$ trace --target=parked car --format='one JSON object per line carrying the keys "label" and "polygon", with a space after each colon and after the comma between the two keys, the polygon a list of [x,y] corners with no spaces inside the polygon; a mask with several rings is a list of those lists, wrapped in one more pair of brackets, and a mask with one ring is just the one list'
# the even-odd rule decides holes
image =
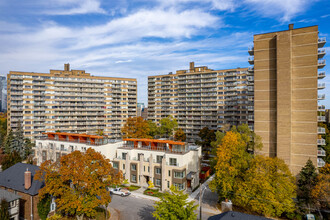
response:
{"label": "parked car", "polygon": [[110,194],[113,194],[123,196],[121,197],[127,196],[131,194],[129,191],[118,187],[119,188],[111,188],[110,190]]}

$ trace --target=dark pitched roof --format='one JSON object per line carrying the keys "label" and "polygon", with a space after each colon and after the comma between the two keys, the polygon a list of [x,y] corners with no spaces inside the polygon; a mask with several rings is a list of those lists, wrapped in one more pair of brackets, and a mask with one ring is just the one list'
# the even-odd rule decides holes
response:
{"label": "dark pitched roof", "polygon": [[269,218],[262,217],[258,216],[251,215],[239,212],[233,211],[230,211],[222,213],[221,214],[209,217],[208,220],[268,220]]}
{"label": "dark pitched roof", "polygon": [[[11,189],[25,193],[33,196],[38,194],[39,189],[40,189],[44,186],[44,182],[41,182],[37,180],[34,180],[34,177],[37,170],[39,170],[39,167],[34,165],[21,163],[17,163],[9,168],[0,173],[0,186],[6,187]],[[31,187],[27,190],[25,189],[24,184],[24,173],[27,169],[31,172],[31,176],[32,182]]]}
{"label": "dark pitched roof", "polygon": [[14,201],[22,197],[11,192],[7,191],[3,189],[0,189],[0,202],[3,198],[4,199],[8,202]]}

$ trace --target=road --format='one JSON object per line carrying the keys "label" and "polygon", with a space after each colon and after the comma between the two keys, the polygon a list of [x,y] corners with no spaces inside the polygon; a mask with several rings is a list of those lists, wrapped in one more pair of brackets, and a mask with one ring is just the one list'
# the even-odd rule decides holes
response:
{"label": "road", "polygon": [[[132,196],[124,197],[114,195],[113,194],[111,203],[108,205],[120,212],[120,220],[152,220],[156,219],[152,217],[152,213],[155,209],[153,207],[154,203],[155,202],[150,200],[146,199],[137,198]],[[205,202],[206,203],[202,206],[204,207],[209,204],[208,198],[213,198],[213,197],[210,193],[206,191],[203,197],[203,202]],[[202,216],[202,220],[207,220],[210,216],[215,215],[209,213],[204,210]],[[197,210],[198,216],[199,218],[199,210]],[[196,200],[196,204],[198,204],[197,202]]]}

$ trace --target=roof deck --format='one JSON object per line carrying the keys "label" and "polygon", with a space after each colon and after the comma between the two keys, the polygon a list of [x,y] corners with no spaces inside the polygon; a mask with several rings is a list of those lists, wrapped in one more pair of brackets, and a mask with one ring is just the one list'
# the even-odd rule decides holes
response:
{"label": "roof deck", "polygon": [[46,133],[42,133],[48,136],[48,137],[44,139],[49,140],[62,141],[66,142],[79,143],[90,145],[103,145],[109,143],[109,141],[106,137],[102,136],[95,135],[81,134],[70,133],[58,132],[48,132]]}

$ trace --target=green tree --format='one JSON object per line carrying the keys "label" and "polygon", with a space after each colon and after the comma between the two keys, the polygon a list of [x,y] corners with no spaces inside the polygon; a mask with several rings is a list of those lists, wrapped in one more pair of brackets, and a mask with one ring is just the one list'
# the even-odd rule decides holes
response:
{"label": "green tree", "polygon": [[313,206],[314,202],[315,202],[312,196],[312,191],[315,186],[316,186],[317,182],[317,176],[316,169],[311,160],[308,160],[305,165],[300,172],[298,176],[298,180],[297,185],[298,186],[297,197],[297,198],[300,205],[301,207],[302,205],[306,207],[309,213],[310,213],[311,206]]}
{"label": "green tree", "polygon": [[17,151],[20,155],[20,157],[24,159],[26,158],[25,151],[25,145],[24,140],[25,140],[23,132],[23,128],[19,120],[18,125],[18,127],[14,133],[14,140],[12,145],[11,148],[13,151]]}
{"label": "green tree", "polygon": [[155,138],[158,134],[159,136],[158,128],[155,122],[154,122],[150,120],[147,121],[149,126],[149,131],[148,135],[153,138]]}
{"label": "green tree", "polygon": [[111,200],[110,194],[106,189],[109,185],[122,183],[122,173],[112,168],[110,161],[103,155],[90,148],[85,152],[75,151],[67,155],[61,157],[59,162],[52,162],[48,160],[41,164],[40,169],[36,174],[36,180],[45,180],[45,187],[39,190],[39,194],[40,198],[44,198],[48,194],[56,198],[55,202],[56,202],[58,211],[63,212],[66,214],[76,216],[78,220],[85,217],[94,218],[97,212],[97,208],[103,205],[107,205]]}
{"label": "green tree", "polygon": [[284,162],[283,160],[276,158],[272,158],[259,155],[254,158],[251,161],[248,169],[244,172],[242,180],[238,181],[235,187],[236,189],[234,193],[233,203],[244,208],[261,215],[279,217],[284,213],[293,213],[295,210],[295,204],[293,200],[296,196],[296,190],[295,179],[289,170],[288,166]]}
{"label": "green tree", "polygon": [[5,170],[14,165],[17,163],[22,162],[22,158],[21,158],[19,153],[15,151],[11,152],[10,154],[6,154],[3,158],[1,163],[2,167],[2,170]]}
{"label": "green tree", "polygon": [[155,207],[155,211],[153,213],[153,217],[154,217],[158,220],[169,220],[167,219],[176,220],[192,220],[197,219],[197,216],[194,211],[197,210],[197,205],[194,205],[194,201],[187,202],[188,194],[186,194],[182,191],[177,190],[174,186],[170,186],[172,187],[170,188],[171,192],[165,192],[158,202],[154,202],[157,204],[153,207]]}
{"label": "green tree", "polygon": [[0,205],[0,219],[3,220],[8,220],[10,219],[9,210],[9,203],[4,199],[2,199]]}
{"label": "green tree", "polygon": [[158,130],[160,135],[168,137],[172,137],[173,136],[173,132],[177,130],[178,124],[175,118],[172,117],[174,116],[168,116],[170,117],[162,118],[159,122],[160,126]]}
{"label": "green tree", "polygon": [[183,141],[183,143],[186,139],[186,135],[182,129],[181,128],[177,130],[174,135],[174,140],[177,141]]}
{"label": "green tree", "polygon": [[5,117],[0,117],[0,147],[3,147],[4,141],[7,134],[7,118]]}
{"label": "green tree", "polygon": [[242,139],[246,144],[246,150],[251,153],[254,153],[256,149],[257,150],[258,150],[262,149],[263,145],[262,144],[261,137],[257,135],[252,131],[249,128],[247,124],[243,124],[238,126],[233,126],[231,130],[234,131],[236,131],[241,134]]}
{"label": "green tree", "polygon": [[12,147],[14,140],[14,134],[11,128],[5,138],[3,147],[5,154],[9,154],[13,151]]}
{"label": "green tree", "polygon": [[48,215],[50,211],[51,197],[48,193],[46,196],[45,194],[45,197],[40,199],[37,205],[38,212],[39,216],[42,220],[46,220]]}
{"label": "green tree", "polygon": [[205,128],[201,129],[198,135],[199,136],[201,140],[196,141],[196,145],[197,144],[202,146],[202,148],[207,148],[211,146],[211,142],[215,141],[216,139],[215,131],[213,130],[211,130],[207,127],[203,127]]}
{"label": "green tree", "polygon": [[311,194],[314,199],[315,203],[319,209],[329,210],[330,208],[330,164],[326,164],[325,166],[319,169],[319,173],[317,177],[317,183],[313,189]]}

